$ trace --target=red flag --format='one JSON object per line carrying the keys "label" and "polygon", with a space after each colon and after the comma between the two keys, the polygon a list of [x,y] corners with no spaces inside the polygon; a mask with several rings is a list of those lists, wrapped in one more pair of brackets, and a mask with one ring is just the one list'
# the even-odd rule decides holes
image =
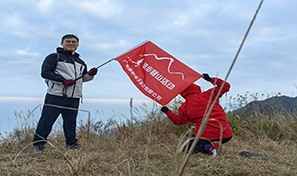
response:
{"label": "red flag", "polygon": [[139,46],[116,58],[115,58],[120,64],[123,69],[127,74],[131,80],[142,93],[164,106],[168,103],[182,91],[195,81],[201,78],[201,74],[196,72],[160,48],[150,41],[147,41]]}

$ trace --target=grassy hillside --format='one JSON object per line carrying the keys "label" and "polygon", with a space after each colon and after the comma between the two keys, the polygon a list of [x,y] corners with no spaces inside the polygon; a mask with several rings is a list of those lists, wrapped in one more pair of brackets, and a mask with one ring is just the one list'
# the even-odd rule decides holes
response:
{"label": "grassy hillside", "polygon": [[[186,140],[185,136],[190,127],[186,125],[184,126],[175,126],[160,112],[158,108],[154,108],[146,112],[145,121],[132,122],[128,122],[124,124],[119,124],[111,120],[110,122],[105,124],[98,122],[92,124],[89,131],[86,124],[80,124],[78,131],[78,137],[82,147],[81,150],[75,150],[65,149],[63,145],[64,141],[63,133],[58,131],[52,134],[49,139],[50,143],[45,146],[50,150],[45,153],[31,153],[33,131],[33,127],[29,127],[14,130],[7,138],[3,139],[0,145],[0,175],[57,175],[61,176],[76,175],[83,176],[94,175],[153,176],[173,176],[178,175],[178,171],[185,158],[184,153],[177,153],[178,145]],[[273,176],[288,175],[297,176],[297,117],[293,116],[286,117],[277,115],[268,117],[259,115],[257,118],[246,118],[229,115],[229,119],[235,133],[234,138],[228,143],[223,145],[222,152],[218,157],[213,157],[201,154],[192,154],[183,172],[183,176],[211,175],[224,175],[241,176],[268,175]]]}

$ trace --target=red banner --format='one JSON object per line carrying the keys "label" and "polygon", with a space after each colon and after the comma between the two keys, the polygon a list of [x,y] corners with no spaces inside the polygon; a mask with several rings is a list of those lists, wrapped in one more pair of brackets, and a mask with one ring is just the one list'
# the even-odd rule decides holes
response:
{"label": "red banner", "polygon": [[139,46],[116,58],[115,58],[120,64],[123,69],[131,80],[142,93],[149,97],[163,106],[167,104],[182,91],[186,88],[192,83],[201,78],[201,74],[198,73],[175,58],[160,48],[150,41],[147,41]]}

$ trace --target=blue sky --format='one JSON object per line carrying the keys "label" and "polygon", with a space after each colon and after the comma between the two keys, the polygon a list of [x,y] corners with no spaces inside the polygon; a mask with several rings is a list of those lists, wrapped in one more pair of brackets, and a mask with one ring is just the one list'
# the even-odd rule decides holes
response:
{"label": "blue sky", "polygon": [[[22,99],[43,98],[47,87],[40,75],[40,68],[45,56],[55,51],[56,47],[60,46],[60,38],[67,33],[75,33],[80,39],[80,45],[77,51],[90,67],[96,67],[108,60],[118,56],[134,46],[146,40],[150,40],[185,64],[200,73],[208,73],[212,76],[225,77],[246,31],[261,0],[162,0],[144,0],[140,1],[132,0],[61,0],[10,0],[0,2],[1,9],[0,14],[0,39],[1,43],[0,52],[0,100],[6,101],[14,97],[21,97]],[[232,86],[229,95],[234,96],[248,92],[263,94],[280,94],[295,97],[297,93],[296,67],[297,61],[297,18],[294,16],[297,4],[297,0],[266,0],[263,5],[228,79]],[[94,81],[84,84],[84,96],[87,99],[128,100],[132,98],[142,100],[147,99],[132,83],[116,61],[112,62],[100,68],[99,72]],[[210,84],[202,80],[197,81],[205,90]]]}

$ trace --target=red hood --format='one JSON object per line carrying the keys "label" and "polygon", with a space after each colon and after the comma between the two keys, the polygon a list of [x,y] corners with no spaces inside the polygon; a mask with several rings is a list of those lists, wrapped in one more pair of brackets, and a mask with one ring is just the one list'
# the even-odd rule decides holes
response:
{"label": "red hood", "polygon": [[199,94],[201,93],[201,89],[200,86],[199,86],[195,84],[192,84],[189,86],[184,90],[180,93],[181,96],[186,99],[187,96],[191,94]]}

